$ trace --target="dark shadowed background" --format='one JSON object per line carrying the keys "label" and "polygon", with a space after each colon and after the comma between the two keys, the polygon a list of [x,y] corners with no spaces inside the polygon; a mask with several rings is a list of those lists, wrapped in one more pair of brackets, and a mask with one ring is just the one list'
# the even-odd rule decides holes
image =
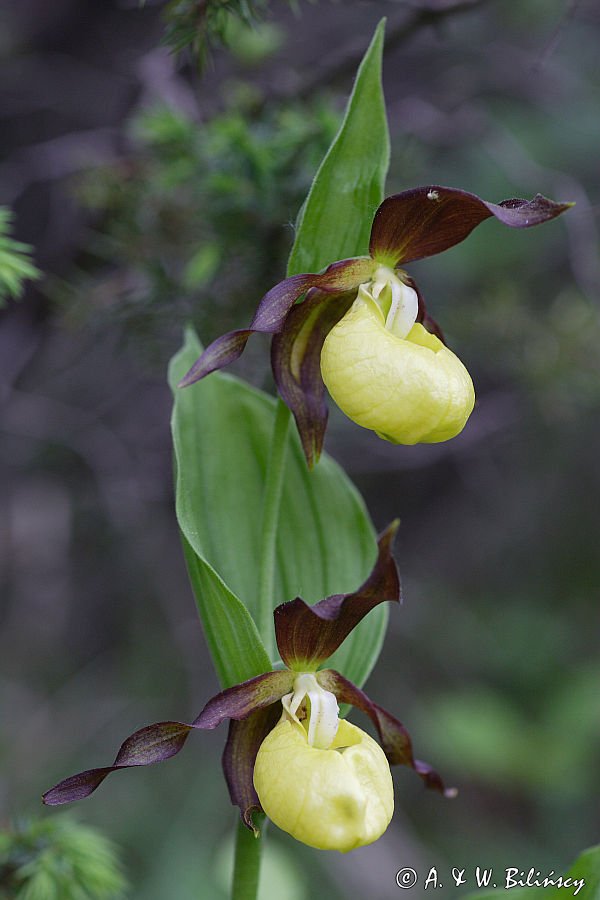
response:
{"label": "dark shadowed background", "polygon": [[[162,4],[129,0],[24,0],[5,9],[2,39],[0,202],[14,207],[17,237],[31,243],[45,278],[1,315],[0,578],[0,819],[40,813],[39,797],[52,783],[78,769],[109,763],[122,738],[146,722],[194,716],[217,687],[186,577],[173,508],[166,366],[191,316],[205,342],[228,328],[244,326],[260,295],[283,276],[294,220],[316,166],[336,130],[355,68],[381,15],[388,15],[384,78],[393,147],[388,193],[427,182],[462,187],[491,200],[537,193],[578,203],[565,217],[534,231],[514,232],[488,221],[462,246],[411,267],[452,347],[472,372],[479,403],[463,435],[447,444],[407,448],[388,446],[332,410],[326,446],[362,490],[377,527],[400,515],[402,526],[397,551],[405,589],[404,607],[392,612],[386,644],[368,690],[408,725],[417,750],[460,789],[454,802],[427,794],[408,770],[395,773],[397,812],[384,839],[347,857],[308,850],[272,827],[265,866],[264,897],[397,898],[396,870],[484,866],[564,871],[580,851],[599,840],[599,688],[600,362],[598,206],[600,202],[600,11],[594,0],[440,0],[428,2],[300,2],[296,12],[277,2],[254,31],[239,25],[203,72],[163,47]],[[120,843],[135,899],[225,898],[233,812],[219,771],[224,732],[195,735],[179,758],[159,768],[120,774],[73,811]],[[270,390],[266,344],[258,339],[235,370]],[[437,896],[461,896],[447,882]]]}

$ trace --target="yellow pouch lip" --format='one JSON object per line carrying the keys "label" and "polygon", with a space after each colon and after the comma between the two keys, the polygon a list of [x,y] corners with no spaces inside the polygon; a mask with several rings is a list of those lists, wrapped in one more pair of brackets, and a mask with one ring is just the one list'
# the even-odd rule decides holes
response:
{"label": "yellow pouch lip", "polygon": [[451,439],[462,431],[474,406],[475,395],[470,375],[458,357],[420,323],[415,323],[406,337],[400,338],[385,327],[382,312],[366,290],[361,290],[349,311],[327,335],[321,355],[321,370],[323,379],[333,399],[344,413],[359,425],[374,431],[384,439],[397,444],[436,443]]}
{"label": "yellow pouch lip", "polygon": [[386,829],[393,814],[393,787],[389,766],[382,749],[368,734],[346,720],[342,719],[332,746],[325,750],[309,746],[304,726],[285,716],[265,739],[257,756],[254,775],[254,785],[265,813],[279,827],[301,842],[318,849],[336,850],[346,852],[377,840]]}

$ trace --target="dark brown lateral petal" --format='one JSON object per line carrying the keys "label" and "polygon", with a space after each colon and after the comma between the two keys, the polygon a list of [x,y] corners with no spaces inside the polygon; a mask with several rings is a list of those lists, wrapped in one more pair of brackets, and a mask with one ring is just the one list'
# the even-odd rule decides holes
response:
{"label": "dark brown lateral petal", "polygon": [[456,789],[446,789],[439,774],[427,764],[414,758],[410,736],[401,722],[381,707],[376,704],[361,690],[334,670],[322,670],[317,675],[317,680],[323,688],[334,693],[339,701],[349,704],[359,709],[369,716],[378,732],[382,746],[390,764],[406,765],[410,767],[421,777],[428,788],[438,791],[448,797],[456,796]]}
{"label": "dark brown lateral petal", "polygon": [[274,336],[271,349],[271,359],[273,374],[279,393],[294,415],[309,469],[317,462],[321,454],[328,415],[325,387],[320,371],[320,356],[324,341],[331,328],[339,321],[349,308],[356,296],[356,290],[342,294],[327,294],[312,288],[303,302],[292,307],[286,318],[282,331]]}
{"label": "dark brown lateral petal", "polygon": [[287,670],[279,670],[263,674],[227,689],[213,697],[207,704],[193,723],[193,728],[214,729],[226,718],[238,720],[244,719],[257,709],[270,705],[292,690],[293,674]]}
{"label": "dark brown lateral petal", "polygon": [[228,365],[241,355],[250,336],[256,332],[272,334],[280,331],[290,310],[299,297],[312,287],[316,287],[327,293],[340,293],[357,287],[360,283],[369,279],[374,267],[373,260],[369,257],[359,257],[335,262],[322,273],[309,273],[292,276],[277,284],[263,296],[259,304],[249,328],[226,333],[210,344],[180,382],[179,387],[189,386],[214,371]]}
{"label": "dark brown lateral petal", "polygon": [[253,331],[249,328],[226,333],[215,340],[208,346],[179,383],[178,387],[182,388],[193,384],[212,372],[228,365],[236,360],[242,353]]}
{"label": "dark brown lateral petal", "polygon": [[490,203],[473,194],[461,190],[435,185],[412,189],[385,199],[376,212],[371,231],[370,254],[380,262],[392,266],[431,256],[452,247],[465,239],[476,226],[492,215],[508,227],[521,228],[534,226],[554,218],[572,206],[572,203],[557,203],[538,194],[532,200],[510,199],[497,204]]}
{"label": "dark brown lateral petal", "polygon": [[112,766],[89,770],[70,777],[62,781],[43,795],[43,802],[47,805],[58,805],[87,797],[100,785],[109,774],[120,769],[138,766],[145,766],[164,761],[177,754],[184,745],[193,726],[184,723],[168,721],[147,726],[128,737],[122,745]]}
{"label": "dark brown lateral petal", "polygon": [[231,721],[222,760],[223,771],[228,787],[232,804],[238,806],[244,824],[259,837],[259,831],[253,822],[252,815],[254,811],[261,811],[261,806],[253,784],[253,772],[257,753],[263,740],[276,724],[281,714],[282,708],[278,703],[258,710],[242,721]]}
{"label": "dark brown lateral petal", "polygon": [[277,645],[282,659],[289,668],[298,671],[312,671],[331,656],[357,624],[379,603],[400,600],[400,581],[396,565],[391,554],[392,545],[399,523],[394,520],[378,539],[379,554],[370,576],[356,592],[330,596],[310,607],[299,597],[274,609],[274,616]]}
{"label": "dark brown lateral petal", "polygon": [[195,729],[215,729],[225,718],[240,719],[247,717],[255,710],[270,705],[292,689],[293,674],[284,670],[263,674],[214,696],[206,705],[198,717],[190,724],[170,721],[153,724],[140,729],[125,740],[111,766],[88,770],[62,781],[43,795],[43,802],[47,805],[58,805],[84,798],[93,792],[111,772],[130,767],[151,765],[169,759],[182,749],[191,731]]}

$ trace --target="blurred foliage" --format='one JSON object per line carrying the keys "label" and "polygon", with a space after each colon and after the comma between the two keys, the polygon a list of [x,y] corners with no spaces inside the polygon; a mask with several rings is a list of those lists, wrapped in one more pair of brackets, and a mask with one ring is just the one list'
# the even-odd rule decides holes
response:
{"label": "blurred foliage", "polygon": [[0,207],[0,308],[5,305],[8,299],[18,299],[23,293],[25,281],[38,279],[41,275],[39,271],[30,261],[30,255],[33,249],[29,245],[14,240],[11,236],[13,214],[7,207]]}
{"label": "blurred foliage", "polygon": [[100,328],[120,322],[126,332],[153,340],[168,326],[175,335],[191,316],[203,336],[232,326],[280,276],[291,237],[291,224],[309,187],[316,168],[336,130],[339,118],[332,102],[325,97],[276,107],[265,105],[259,93],[239,83],[230,87],[230,107],[201,124],[181,112],[159,105],[135,115],[129,127],[134,150],[116,165],[88,173],[80,189],[82,201],[96,214],[99,224],[87,247],[85,269],[55,290],[76,320],[84,317]]}
{"label": "blurred foliage", "polygon": [[544,296],[542,304],[527,295],[515,280],[500,275],[479,292],[477,317],[469,316],[466,304],[459,301],[445,318],[451,328],[460,328],[461,338],[474,364],[482,370],[492,353],[496,361],[495,380],[518,388],[530,415],[536,414],[547,425],[574,422],[581,416],[598,408],[600,401],[600,360],[595,350],[600,342],[600,310],[573,285],[564,285],[552,296]]}
{"label": "blurred foliage", "polygon": [[164,11],[167,26],[164,42],[176,53],[187,52],[198,65],[204,66],[212,49],[220,46],[230,48],[248,61],[257,62],[277,44],[277,31],[260,21],[269,7],[269,0],[169,0]]}
{"label": "blurred foliage", "polygon": [[85,826],[66,816],[55,816],[51,818],[31,820],[0,832],[0,899],[5,900],[116,900],[125,896],[126,883],[115,846],[95,829]]}

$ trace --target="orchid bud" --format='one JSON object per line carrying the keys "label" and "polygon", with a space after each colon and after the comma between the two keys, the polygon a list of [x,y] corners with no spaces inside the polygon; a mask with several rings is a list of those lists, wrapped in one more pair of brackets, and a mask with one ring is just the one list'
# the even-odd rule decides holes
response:
{"label": "orchid bud", "polygon": [[447,440],[460,433],[473,409],[475,397],[470,375],[459,359],[434,335],[417,322],[418,303],[416,293],[390,270],[380,267],[371,283],[360,285],[356,299],[347,313],[329,332],[321,353],[321,374],[331,396],[346,415],[361,426],[375,431],[380,437],[397,444],[433,443]]}
{"label": "orchid bud", "polygon": [[254,785],[264,811],[275,824],[301,842],[318,849],[348,851],[375,841],[385,832],[393,813],[393,786],[388,762],[382,749],[368,734],[345,720],[340,721],[333,741],[328,749],[320,749],[309,744],[307,730],[285,712],[284,719],[264,738],[257,755],[254,770]]}

